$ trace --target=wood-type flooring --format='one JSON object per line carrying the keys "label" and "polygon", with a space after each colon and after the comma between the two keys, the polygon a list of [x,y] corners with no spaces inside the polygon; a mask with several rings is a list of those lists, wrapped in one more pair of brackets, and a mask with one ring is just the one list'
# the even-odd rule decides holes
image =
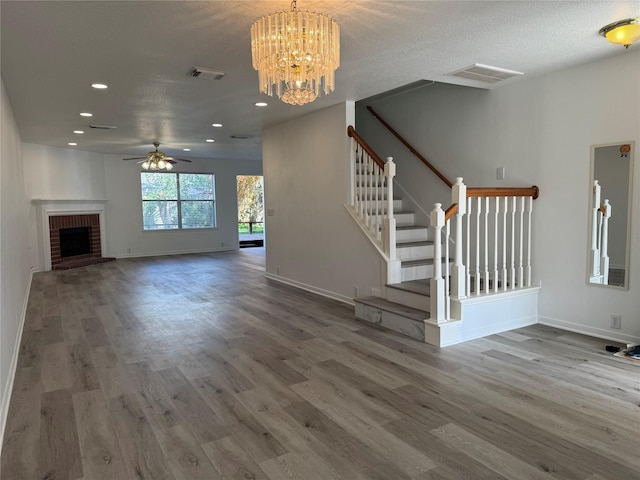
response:
{"label": "wood-type flooring", "polygon": [[232,480],[383,480],[515,479],[622,480],[640,479],[640,366],[605,352],[606,341],[538,325],[443,349],[439,349],[356,320],[353,308],[264,278],[264,249],[246,249],[235,252],[129,259],[66,271],[34,274],[2,450],[1,480],[133,480],[137,479]]}

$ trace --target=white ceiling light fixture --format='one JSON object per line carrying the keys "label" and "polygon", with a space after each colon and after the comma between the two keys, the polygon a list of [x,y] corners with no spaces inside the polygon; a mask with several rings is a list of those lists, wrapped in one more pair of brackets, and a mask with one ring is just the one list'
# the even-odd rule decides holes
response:
{"label": "white ceiling light fixture", "polygon": [[100,83],[95,83],[91,84],[91,87],[95,89],[99,89],[100,90],[109,88],[108,87],[108,85]]}
{"label": "white ceiling light fixture", "polygon": [[216,128],[221,128],[223,125],[219,123],[213,123],[212,126]]}
{"label": "white ceiling light fixture", "polygon": [[73,133],[78,134],[83,134],[86,133],[82,130],[74,130]]}
{"label": "white ceiling light fixture", "polygon": [[252,67],[259,72],[259,91],[271,96],[275,93],[283,102],[294,105],[301,105],[312,102],[323,92],[327,95],[335,90],[335,70],[340,66],[340,38],[339,25],[327,15],[311,12],[301,12],[296,10],[296,0],[292,0],[290,12],[280,12],[265,16],[257,20],[251,28]]}
{"label": "white ceiling light fixture", "polygon": [[216,141],[213,139],[206,139],[205,141],[208,143],[213,143]]}
{"label": "white ceiling light fixture", "polygon": [[266,107],[268,104],[265,102],[257,102],[256,101],[255,106],[260,107]]}
{"label": "white ceiling light fixture", "polygon": [[71,146],[77,146],[77,143],[75,142],[69,142],[68,145]]}
{"label": "white ceiling light fixture", "polygon": [[92,113],[84,112],[80,113],[80,116],[87,117],[92,117],[93,115]]}
{"label": "white ceiling light fixture", "polygon": [[599,34],[606,38],[610,43],[620,44],[627,48],[636,41],[640,39],[640,17],[629,18],[606,25],[599,30]]}

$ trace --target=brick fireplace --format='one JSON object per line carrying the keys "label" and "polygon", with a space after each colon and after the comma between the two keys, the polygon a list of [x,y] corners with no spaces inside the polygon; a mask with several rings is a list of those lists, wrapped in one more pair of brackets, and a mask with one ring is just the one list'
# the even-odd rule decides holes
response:
{"label": "brick fireplace", "polygon": [[[49,217],[49,232],[51,255],[51,265],[54,270],[64,263],[83,261],[91,259],[100,259],[102,256],[100,223],[98,214],[90,214],[86,215],[58,215]],[[63,249],[61,245],[61,231],[83,228],[87,228],[89,252],[73,255],[63,256]]]}
{"label": "brick fireplace", "polygon": [[104,208],[105,200],[44,200],[36,199],[31,201],[38,207],[42,221],[42,233],[41,254],[44,261],[44,270],[63,270],[116,260],[115,258],[102,256],[105,250],[104,225]]}

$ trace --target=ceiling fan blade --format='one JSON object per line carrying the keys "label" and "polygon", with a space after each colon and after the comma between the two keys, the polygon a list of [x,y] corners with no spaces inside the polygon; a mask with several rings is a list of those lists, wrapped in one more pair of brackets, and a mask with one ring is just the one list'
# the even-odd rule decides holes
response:
{"label": "ceiling fan blade", "polygon": [[146,157],[133,157],[129,158],[123,158],[123,160],[145,160],[148,158]]}
{"label": "ceiling fan blade", "polygon": [[173,157],[166,157],[166,160],[180,161],[183,162],[191,163],[193,161],[186,159],[179,158]]}

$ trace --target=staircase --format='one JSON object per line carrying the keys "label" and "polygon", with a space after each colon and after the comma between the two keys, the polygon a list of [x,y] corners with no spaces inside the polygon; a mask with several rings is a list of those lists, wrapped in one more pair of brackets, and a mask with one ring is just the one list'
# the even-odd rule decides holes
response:
{"label": "staircase", "polygon": [[[433,232],[427,226],[417,225],[415,212],[406,209],[401,198],[395,196],[392,201],[394,218],[396,222],[395,235],[396,258],[400,263],[400,283],[386,284],[386,298],[376,296],[360,297],[354,298],[356,309],[356,317],[385,327],[424,342],[425,334],[424,321],[430,318],[429,279],[433,274],[434,243],[432,239]],[[386,212],[388,202],[384,201],[383,185],[378,179],[366,174],[367,166],[361,161],[357,161],[355,167],[356,189],[367,186],[367,200],[364,201],[364,208],[371,217]]]}
{"label": "staircase", "polygon": [[379,252],[386,265],[386,281],[380,295],[354,298],[356,317],[434,345],[445,346],[536,323],[539,288],[531,285],[531,217],[533,201],[538,195],[538,187],[467,187],[459,176],[454,184],[438,174],[451,188],[451,206],[445,210],[437,202],[429,215],[429,227],[416,221],[417,216],[394,193],[395,165],[390,157],[385,163],[350,126],[347,131],[352,140],[351,202],[345,208]]}

